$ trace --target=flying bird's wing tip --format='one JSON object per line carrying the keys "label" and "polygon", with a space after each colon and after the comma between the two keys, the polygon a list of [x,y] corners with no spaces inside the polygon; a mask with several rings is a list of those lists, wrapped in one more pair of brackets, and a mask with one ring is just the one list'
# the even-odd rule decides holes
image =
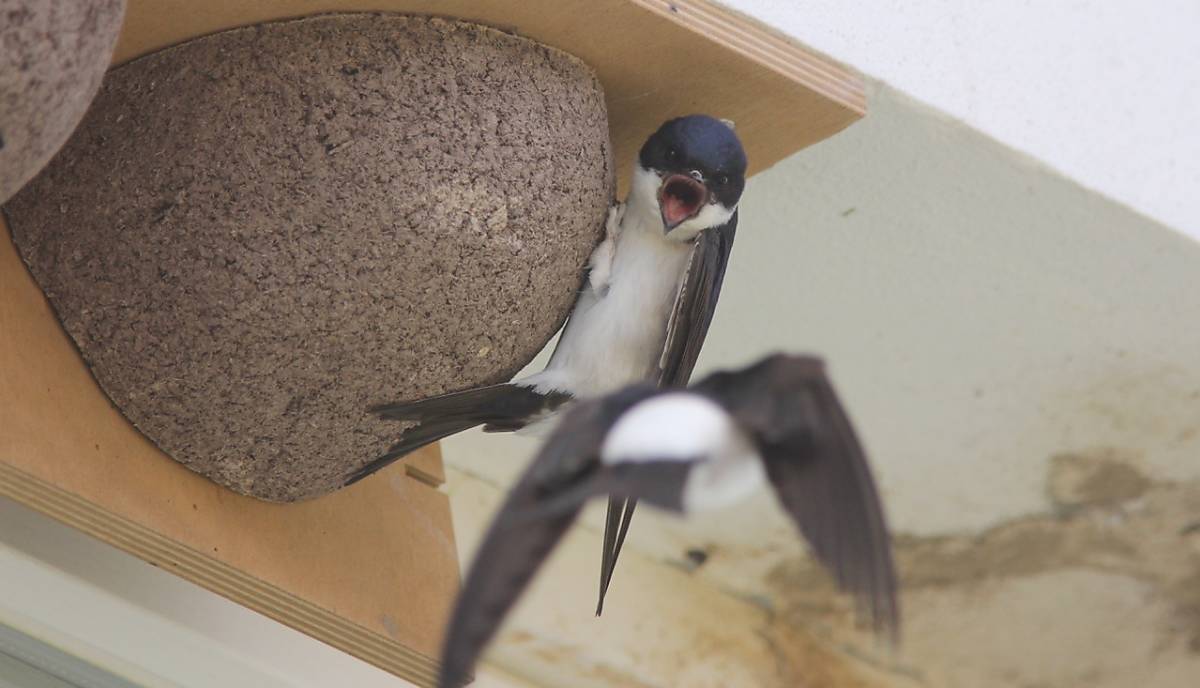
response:
{"label": "flying bird's wing tip", "polygon": [[848,591],[856,593],[856,606],[859,611],[859,626],[865,630],[869,630],[876,640],[889,650],[894,651],[900,648],[902,637],[902,620],[896,580],[889,571],[882,578],[872,581],[871,586],[876,589],[872,591]]}
{"label": "flying bird's wing tip", "polygon": [[[890,534],[879,493],[864,450],[820,360],[812,357],[786,357],[756,372],[767,381],[743,388],[757,435],[770,439],[775,448],[763,454],[766,471],[778,499],[808,543],[816,559],[830,572],[839,589],[853,598],[861,619],[879,638],[898,645],[901,621],[896,570]],[[760,387],[774,388],[775,402],[764,406],[755,401],[762,392]]]}

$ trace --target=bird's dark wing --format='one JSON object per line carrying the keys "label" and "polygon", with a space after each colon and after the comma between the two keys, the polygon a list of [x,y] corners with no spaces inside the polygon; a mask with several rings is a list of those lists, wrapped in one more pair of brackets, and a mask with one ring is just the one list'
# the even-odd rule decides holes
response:
{"label": "bird's dark wing", "polygon": [[630,388],[602,399],[581,402],[566,411],[561,421],[503,503],[483,539],[459,594],[443,647],[440,687],[463,686],[482,650],[544,560],[576,518],[587,496],[604,493],[611,486],[597,458],[607,431],[625,409],[656,392],[652,386]]}
{"label": "bird's dark wing", "polygon": [[739,378],[726,373],[711,376],[692,389],[713,394],[753,434],[760,446],[766,472],[780,502],[810,544],[817,559],[829,569],[839,586],[855,597],[861,611],[866,612],[876,632],[885,632],[894,640],[898,640],[899,616],[896,576],[888,531],[880,499],[863,449],[819,358],[777,355],[752,368]]}
{"label": "bird's dark wing", "polygon": [[658,381],[661,387],[681,387],[687,385],[704,342],[716,308],[737,228],[738,216],[736,211],[725,225],[700,232],[668,322],[667,334],[659,365]]}
{"label": "bird's dark wing", "polygon": [[[714,314],[736,232],[738,217],[736,210],[727,224],[701,232],[696,241],[669,319],[666,337],[658,368],[657,381],[661,387],[683,387],[688,383]],[[596,614],[601,615],[605,598],[637,501],[612,496],[609,501],[604,533],[599,597]]]}

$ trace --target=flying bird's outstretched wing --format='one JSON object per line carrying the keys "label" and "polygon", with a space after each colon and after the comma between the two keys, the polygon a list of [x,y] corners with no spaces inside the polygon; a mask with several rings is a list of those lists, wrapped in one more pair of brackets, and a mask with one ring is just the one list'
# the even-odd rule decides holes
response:
{"label": "flying bird's outstretched wing", "polygon": [[[668,322],[667,335],[659,363],[657,380],[660,387],[682,387],[687,385],[704,342],[716,308],[738,224],[738,215],[736,210],[726,224],[701,232],[697,238]],[[602,614],[604,601],[637,501],[614,496],[609,499],[604,535],[599,595],[596,614]]]}
{"label": "flying bird's outstretched wing", "polygon": [[863,449],[819,358],[776,355],[740,374],[717,373],[692,388],[717,398],[756,439],[768,478],[780,502],[810,545],[817,559],[830,571],[839,586],[854,596],[876,632],[885,632],[894,640],[898,640],[899,616],[896,576],[888,532],[879,496]]}
{"label": "flying bird's outstretched wing", "polygon": [[566,411],[560,423],[510,493],[483,538],[457,600],[443,648],[440,687],[463,686],[481,652],[541,564],[576,518],[586,499],[605,490],[598,454],[606,433],[623,411],[655,392],[653,387],[634,387],[601,399],[580,403]]}

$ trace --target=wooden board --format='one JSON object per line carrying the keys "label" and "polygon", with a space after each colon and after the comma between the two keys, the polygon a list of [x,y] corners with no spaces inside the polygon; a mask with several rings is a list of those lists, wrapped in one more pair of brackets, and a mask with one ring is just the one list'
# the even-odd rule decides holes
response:
{"label": "wooden board", "polygon": [[15,251],[4,223],[0,217],[0,495],[9,497],[362,659],[420,685],[432,685],[445,615],[457,589],[457,559],[447,497],[430,484],[424,472],[442,473],[437,446],[426,450],[419,479],[397,464],[375,478],[317,500],[283,506],[240,496],[203,478],[163,455],[116,411],[96,385]]}
{"label": "wooden board", "polygon": [[844,128],[866,113],[862,80],[852,72],[784,38],[757,23],[706,0],[264,0],[129,0],[124,29],[113,60],[116,64],[199,35],[275,19],[338,11],[390,11],[462,18],[521,34],[579,56],[596,70],[605,88],[621,190],[640,144],[664,119],[698,111],[734,120],[747,149],[752,174]]}

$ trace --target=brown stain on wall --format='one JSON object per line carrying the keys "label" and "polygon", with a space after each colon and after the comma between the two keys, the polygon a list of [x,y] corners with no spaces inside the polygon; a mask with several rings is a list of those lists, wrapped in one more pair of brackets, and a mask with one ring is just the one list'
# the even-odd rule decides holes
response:
{"label": "brown stain on wall", "polygon": [[1051,502],[1064,510],[1086,506],[1098,506],[1113,505],[1140,497],[1151,487],[1151,481],[1135,465],[1139,456],[1111,448],[1102,448],[1091,452],[1058,454],[1051,457],[1046,487]]}
{"label": "brown stain on wall", "polygon": [[[1045,484],[1052,510],[1005,522],[978,534],[925,537],[897,534],[893,543],[901,579],[902,601],[914,605],[901,611],[917,617],[938,599],[986,599],[1003,582],[1070,570],[1087,570],[1134,579],[1150,590],[1148,604],[1160,604],[1170,611],[1152,632],[1163,649],[1183,646],[1188,653],[1200,654],[1200,529],[1192,527],[1200,516],[1200,481],[1166,482],[1153,480],[1138,467],[1139,453],[1109,446],[1050,456]],[[766,577],[778,627],[809,629],[829,645],[855,648],[854,655],[883,668],[894,681],[904,678],[941,686],[901,656],[891,655],[856,628],[851,603],[836,592],[830,579],[810,558],[798,558],[781,563]],[[833,682],[824,685],[857,685]]]}
{"label": "brown stain on wall", "polygon": [[1171,622],[1175,627],[1177,632],[1186,636],[1188,650],[1194,654],[1200,655],[1200,561],[1191,574],[1169,586],[1167,593],[1174,603],[1174,617]]}
{"label": "brown stain on wall", "polygon": [[883,666],[861,655],[849,655],[845,646],[840,647],[809,631],[799,629],[781,619],[776,619],[764,634],[777,660],[778,686],[805,688],[881,688],[885,686],[920,685],[914,676],[901,676],[893,667]]}

